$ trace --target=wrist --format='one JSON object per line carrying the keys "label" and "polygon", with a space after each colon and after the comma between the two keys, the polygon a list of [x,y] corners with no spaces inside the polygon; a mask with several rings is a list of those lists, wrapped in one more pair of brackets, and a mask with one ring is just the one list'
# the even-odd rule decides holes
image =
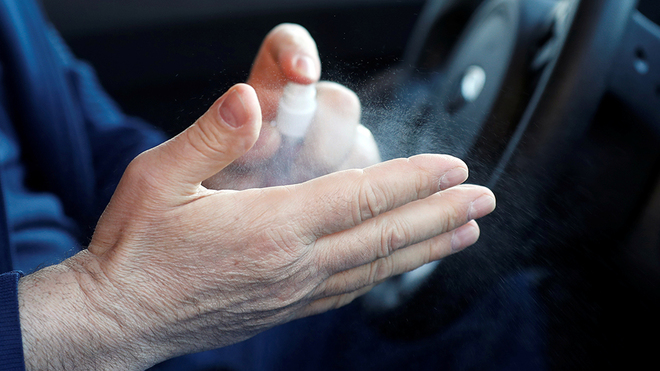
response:
{"label": "wrist", "polygon": [[105,294],[107,288],[96,257],[89,252],[84,251],[60,264],[49,267],[22,278],[19,282],[19,307],[25,359],[27,369],[118,369],[125,370],[147,368],[147,364],[139,343],[135,341],[134,327],[127,323],[127,311],[120,308],[121,301],[112,300],[113,296]]}

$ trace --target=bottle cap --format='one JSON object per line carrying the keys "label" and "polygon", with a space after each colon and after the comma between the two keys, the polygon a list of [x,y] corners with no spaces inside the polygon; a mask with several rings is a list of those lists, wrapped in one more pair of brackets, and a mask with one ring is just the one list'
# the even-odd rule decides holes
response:
{"label": "bottle cap", "polygon": [[317,106],[315,84],[303,85],[295,83],[288,83],[285,87],[282,97],[279,104],[276,122],[277,127],[281,134],[296,138],[303,138],[314,116]]}

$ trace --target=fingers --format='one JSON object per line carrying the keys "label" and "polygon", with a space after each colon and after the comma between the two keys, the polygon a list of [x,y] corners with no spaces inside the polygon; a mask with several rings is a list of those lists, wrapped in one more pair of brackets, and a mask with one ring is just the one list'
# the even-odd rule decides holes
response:
{"label": "fingers", "polygon": [[359,99],[355,93],[345,87],[335,83],[327,82],[319,82],[317,86],[317,93],[318,109],[302,145],[290,170],[288,183],[298,183],[340,170],[351,169],[361,169],[380,162],[380,157],[377,145],[370,131],[360,124],[361,108]]}
{"label": "fingers", "polygon": [[310,238],[315,239],[352,228],[371,218],[415,200],[425,198],[439,191],[462,183],[467,177],[468,171],[464,162],[451,156],[429,154],[414,156],[408,159],[396,159],[361,170],[350,170],[332,174],[312,180],[297,187],[299,198],[305,202],[303,209],[307,211],[306,225]]}
{"label": "fingers", "polygon": [[336,274],[330,277],[319,286],[316,291],[316,297],[327,297],[345,294],[369,286],[380,283],[388,278],[414,270],[426,264],[443,258],[449,255],[460,251],[477,242],[480,232],[478,224],[473,220],[458,228],[430,239],[396,251],[391,255],[374,261]]}
{"label": "fingers", "polygon": [[[273,29],[266,37],[259,50],[248,79],[248,84],[254,87],[257,93],[262,110],[263,121],[268,124],[275,119],[279,102],[283,89],[288,82],[293,82],[305,85],[315,83],[319,80],[321,72],[321,65],[316,45],[312,37],[302,26],[291,24],[283,24]],[[261,165],[272,157],[280,146],[281,140],[279,133],[275,128],[267,124],[262,126],[259,139],[252,151],[239,160],[240,165],[248,167],[256,167]]]}
{"label": "fingers", "polygon": [[[396,251],[453,230],[471,220],[480,218],[495,210],[495,199],[491,191],[485,187],[470,185],[461,185],[433,195],[423,200],[409,203],[363,223],[353,228],[326,237],[332,248],[319,249],[320,259],[327,266],[334,266],[333,273],[365,264],[391,255]],[[358,245],[347,241],[362,241]]]}
{"label": "fingers", "polygon": [[273,29],[266,37],[260,48],[248,79],[248,84],[255,87],[262,106],[264,121],[271,122],[275,117],[280,96],[285,85],[289,82],[293,82],[305,85],[315,83],[320,79],[321,66],[317,48],[313,39],[306,29],[301,26],[293,24],[282,24]]}
{"label": "fingers", "polygon": [[337,168],[337,170],[358,169],[376,164],[382,161],[378,147],[372,133],[367,128],[362,125],[358,125],[356,129],[355,144],[345,159]]}
{"label": "fingers", "polygon": [[213,104],[209,110],[190,127],[176,137],[141,155],[128,170],[141,172],[140,176],[156,187],[168,193],[186,194],[195,193],[203,180],[218,172],[248,151],[257,139],[261,122],[261,117],[259,103],[254,90],[249,85],[239,84],[233,87]]}
{"label": "fingers", "polygon": [[315,83],[320,78],[321,66],[317,48],[313,39],[306,29],[301,26],[293,24],[282,24],[273,29],[265,38],[256,57],[248,82],[255,87],[265,85],[271,88],[283,88],[286,83],[290,81],[305,85]]}
{"label": "fingers", "polygon": [[[320,82],[317,86],[317,92],[318,108],[313,122],[308,131],[295,168],[301,174],[294,174],[294,180],[302,181],[335,171],[339,168],[356,146],[366,144],[364,149],[374,150],[377,158],[378,151],[374,143],[356,143],[358,132],[363,135],[367,129],[359,125],[361,113],[361,106],[358,97],[350,90],[336,83]],[[375,163],[362,164],[361,168],[374,164]]]}
{"label": "fingers", "polygon": [[368,286],[355,291],[339,295],[329,297],[325,297],[314,301],[306,306],[300,313],[299,311],[297,318],[302,318],[326,312],[330,310],[337,309],[351,303],[355,299],[369,292],[373,286]]}

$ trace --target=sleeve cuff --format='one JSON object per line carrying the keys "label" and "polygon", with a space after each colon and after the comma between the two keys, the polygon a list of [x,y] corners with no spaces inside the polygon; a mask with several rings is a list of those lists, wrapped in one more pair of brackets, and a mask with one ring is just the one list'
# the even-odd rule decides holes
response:
{"label": "sleeve cuff", "polygon": [[6,273],[0,275],[0,370],[25,370],[25,367],[20,324],[18,297],[18,281],[22,277],[22,273],[14,271]]}

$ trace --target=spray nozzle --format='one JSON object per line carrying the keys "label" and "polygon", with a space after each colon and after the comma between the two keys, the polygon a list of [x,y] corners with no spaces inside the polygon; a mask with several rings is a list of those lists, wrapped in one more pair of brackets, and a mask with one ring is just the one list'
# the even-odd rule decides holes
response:
{"label": "spray nozzle", "polygon": [[307,85],[303,85],[295,83],[288,83],[285,87],[281,98],[279,104],[276,122],[277,127],[281,134],[287,136],[298,139],[304,137],[307,130],[314,116],[317,107],[316,96],[316,88],[314,84]]}

